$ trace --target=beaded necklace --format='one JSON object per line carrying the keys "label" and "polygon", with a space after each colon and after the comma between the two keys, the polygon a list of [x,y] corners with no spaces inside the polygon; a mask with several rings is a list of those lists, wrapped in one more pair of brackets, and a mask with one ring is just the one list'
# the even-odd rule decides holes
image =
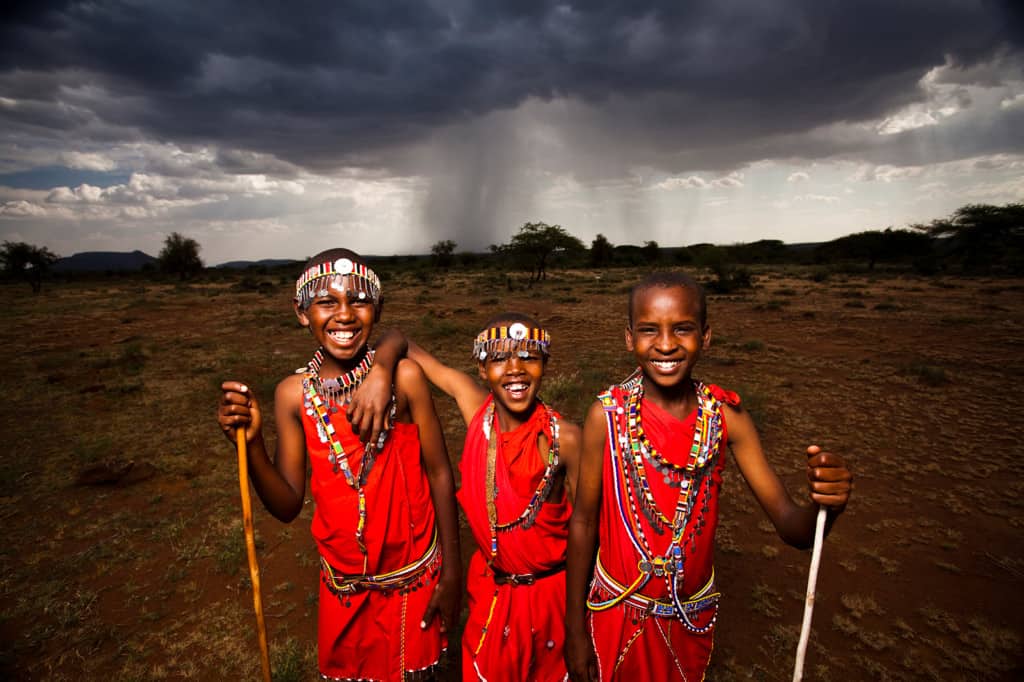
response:
{"label": "beaded necklace", "polygon": [[498,423],[493,398],[484,416],[482,427],[488,441],[485,480],[486,503],[491,537],[490,556],[492,561],[497,555],[497,535],[499,531],[505,532],[521,526],[525,529],[532,527],[541,505],[549,496],[554,480],[554,474],[559,462],[559,426],[557,417],[554,411],[542,402],[538,401],[547,412],[551,434],[551,439],[545,471],[532,497],[523,511],[515,520],[500,524],[497,519],[496,498],[498,493],[496,483],[497,437]]}
{"label": "beaded necklace", "polygon": [[[638,589],[653,575],[664,578],[678,616],[688,630],[699,633],[709,631],[713,621],[703,628],[698,628],[690,622],[683,605],[686,600],[679,592],[683,581],[686,545],[691,544],[691,553],[696,551],[696,536],[702,533],[713,481],[709,466],[717,456],[722,435],[720,403],[702,382],[694,382],[698,405],[694,431],[694,440],[685,467],[672,466],[649,442],[643,432],[639,409],[643,395],[642,374],[636,373],[621,385],[626,393],[626,408],[615,406],[614,419],[609,421],[610,433],[618,454],[613,453],[613,462],[619,470],[615,477],[615,496],[620,516],[631,542],[641,558],[638,564],[641,574],[633,589]],[[658,508],[646,476],[644,458],[665,475],[668,484],[680,489],[671,522]],[[672,538],[663,554],[654,554],[648,542],[638,514],[642,511],[657,534],[671,524]],[[699,520],[684,538],[696,499],[703,497]],[[609,396],[601,402],[615,401]],[[628,500],[628,514],[624,503]]]}
{"label": "beaded necklace", "polygon": [[662,474],[664,483],[680,490],[680,500],[686,500],[687,518],[695,489],[693,472],[702,469],[717,453],[721,435],[721,421],[716,400],[706,385],[701,382],[694,382],[697,404],[693,442],[685,465],[669,462],[650,442],[643,429],[640,405],[643,398],[643,380],[631,383],[626,399],[626,430],[620,432],[620,441],[625,435],[631,457],[627,471],[635,489],[642,493],[639,499],[642,510],[656,532],[661,533],[671,522],[658,508],[649,485],[643,460],[647,461],[654,470]]}
{"label": "beaded necklace", "polygon": [[[377,442],[365,444],[358,474],[354,474],[349,465],[349,456],[339,441],[330,414],[338,414],[339,406],[348,403],[372,366],[374,353],[368,349],[363,358],[355,368],[337,378],[323,379],[319,375],[323,360],[323,349],[319,347],[303,372],[304,407],[307,415],[316,417],[317,432],[321,442],[329,444],[328,458],[335,474],[342,472],[348,485],[358,492],[358,520],[356,532],[357,543],[364,556],[367,552],[363,538],[366,519],[366,504],[364,488],[377,453],[383,447],[389,431],[381,432]],[[395,403],[392,395],[391,417],[388,421],[389,430],[395,414]]]}

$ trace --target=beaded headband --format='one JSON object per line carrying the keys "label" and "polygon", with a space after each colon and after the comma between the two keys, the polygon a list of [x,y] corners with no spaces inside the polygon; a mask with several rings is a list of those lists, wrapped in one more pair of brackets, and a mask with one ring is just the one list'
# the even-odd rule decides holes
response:
{"label": "beaded headband", "polygon": [[492,327],[481,332],[474,341],[473,352],[474,359],[484,361],[489,354],[501,352],[523,351],[538,350],[546,357],[550,355],[550,334],[544,329],[529,327],[519,321],[508,326]]}
{"label": "beaded headband", "polygon": [[[374,304],[379,304],[381,291],[380,280],[374,271],[365,265],[344,257],[336,260],[317,264],[307,269],[297,280],[295,301],[303,308],[308,307],[314,298],[326,295],[328,288],[337,288],[355,292],[359,299],[369,298]],[[342,286],[342,278],[348,278],[346,286]]]}

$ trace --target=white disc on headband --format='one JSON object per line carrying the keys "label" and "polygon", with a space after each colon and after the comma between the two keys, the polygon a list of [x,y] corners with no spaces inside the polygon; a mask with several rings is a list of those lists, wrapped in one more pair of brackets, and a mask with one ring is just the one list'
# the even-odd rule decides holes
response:
{"label": "white disc on headband", "polygon": [[347,258],[340,258],[335,262],[334,267],[335,271],[341,274],[350,274],[354,268],[353,262]]}
{"label": "white disc on headband", "polygon": [[517,322],[510,326],[508,331],[510,338],[517,340],[521,340],[526,338],[528,331],[525,325]]}

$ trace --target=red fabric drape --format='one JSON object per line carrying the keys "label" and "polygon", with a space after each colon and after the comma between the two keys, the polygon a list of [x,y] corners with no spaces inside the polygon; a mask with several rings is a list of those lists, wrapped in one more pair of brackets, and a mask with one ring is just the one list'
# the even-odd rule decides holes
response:
{"label": "red fabric drape", "polygon": [[[485,494],[487,440],[481,427],[492,396],[470,422],[460,465],[462,486],[457,496],[480,549],[472,557],[467,577],[469,615],[463,635],[463,679],[483,679],[491,681],[561,680],[566,676],[563,657],[564,633],[565,579],[564,570],[529,585],[496,584],[487,561],[491,540]],[[524,511],[541,481],[546,463],[538,446],[538,437],[542,432],[550,445],[551,435],[547,410],[539,405],[528,420],[510,433],[498,433],[495,471],[497,520],[501,523],[513,521]],[[531,528],[518,527],[498,533],[498,552],[493,565],[504,573],[533,574],[559,566],[565,561],[570,506],[563,491],[556,491],[541,507]]]}
{"label": "red fabric drape", "polygon": [[[631,682],[678,680],[702,680],[712,649],[712,632],[700,635],[689,632],[673,617],[640,616],[621,605],[589,614],[591,630],[603,680],[627,680]],[[694,530],[702,517],[704,526],[696,537],[695,552],[687,543],[683,586],[686,595],[692,595],[705,586],[712,574],[714,541],[718,518],[718,498],[727,445],[727,431],[724,418],[718,460],[712,464],[710,489],[701,485],[684,537]],[[630,585],[637,578],[639,557],[622,522],[614,493],[617,473],[612,461],[609,442],[605,449],[599,529],[599,557],[607,573],[622,585]],[[694,436],[696,411],[680,421],[645,398],[640,406],[644,429],[649,440],[665,459],[676,464],[685,464]],[[666,484],[662,475],[644,460],[645,471],[656,505],[667,518],[672,518],[679,490]],[[653,555],[664,554],[671,540],[671,529],[667,527],[663,534],[656,533],[645,516],[638,511],[639,522]],[[639,592],[652,598],[670,599],[665,579],[653,576]],[[738,404],[738,395],[710,385],[711,392],[721,401]],[[712,619],[714,610],[697,615],[695,625],[704,626]],[[599,589],[592,589],[591,598],[596,601],[606,601],[611,595]],[[619,405],[625,405],[625,393],[617,386],[611,391]],[[624,488],[620,473],[619,488]]]}
{"label": "red fabric drape", "polygon": [[[331,677],[401,680],[402,672],[421,669],[436,663],[444,646],[436,618],[425,631],[419,627],[437,579],[428,573],[423,577],[423,586],[402,595],[395,591],[384,592],[366,591],[345,597],[348,607],[321,582],[318,627],[318,655],[320,672]],[[365,572],[372,575],[390,572],[419,560],[430,547],[435,527],[435,515],[428,482],[421,461],[417,425],[397,422],[375,460],[365,486],[367,512],[364,539],[367,550]],[[317,434],[316,417],[303,414],[303,424],[312,471],[310,486],[315,508],[311,529],[321,554],[341,574],[364,574],[364,556],[357,545],[358,494],[328,460],[329,445],[321,442]],[[363,448],[341,409],[330,417],[354,474],[360,470]]]}

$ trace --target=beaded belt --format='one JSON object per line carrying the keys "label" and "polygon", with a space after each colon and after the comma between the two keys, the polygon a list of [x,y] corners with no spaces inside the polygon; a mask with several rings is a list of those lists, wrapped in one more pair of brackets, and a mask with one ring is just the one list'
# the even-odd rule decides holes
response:
{"label": "beaded belt", "polygon": [[422,557],[416,561],[397,570],[377,575],[345,575],[337,572],[321,554],[321,576],[327,588],[337,596],[353,594],[364,590],[385,591],[405,588],[417,582],[426,571],[440,562],[440,549],[437,542],[437,533],[435,529],[431,544]]}
{"label": "beaded belt", "polygon": [[494,581],[496,584],[531,585],[537,580],[554,575],[565,570],[567,564],[563,561],[555,566],[545,570],[530,574],[514,574],[508,573],[492,568],[494,575]]}
{"label": "beaded belt", "polygon": [[636,591],[635,584],[629,587],[622,585],[609,575],[603,566],[598,555],[594,575],[594,585],[615,596],[606,602],[596,603],[589,598],[586,605],[592,610],[604,610],[620,603],[646,613],[661,617],[680,617],[688,621],[689,617],[708,609],[717,606],[721,594],[714,591],[715,587],[714,569],[706,584],[691,597],[681,603],[682,613],[677,612],[672,600],[651,598]]}

